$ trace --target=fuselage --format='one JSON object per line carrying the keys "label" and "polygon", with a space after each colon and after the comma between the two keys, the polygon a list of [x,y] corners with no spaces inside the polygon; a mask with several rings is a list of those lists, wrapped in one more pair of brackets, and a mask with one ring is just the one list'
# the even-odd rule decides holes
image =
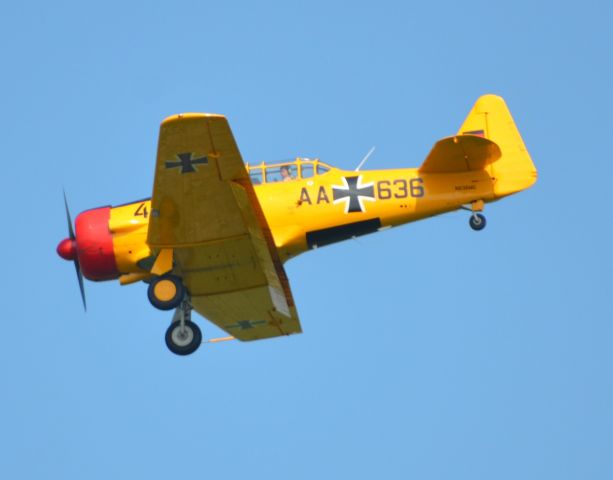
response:
{"label": "fuselage", "polygon": [[311,249],[456,209],[477,199],[489,201],[494,199],[489,175],[485,171],[448,175],[443,179],[438,175],[423,175],[416,169],[374,170],[366,171],[346,171],[325,166],[325,171],[307,178],[298,178],[294,180],[256,185],[256,193],[274,237],[281,258],[285,260]]}
{"label": "fuselage", "polygon": [[[312,249],[453,210],[477,200],[488,202],[496,199],[491,178],[486,170],[441,175],[420,173],[417,169],[393,169],[387,170],[347,171],[334,168],[315,160],[297,159],[292,163],[248,166],[254,188],[280,257],[284,261]],[[84,275],[89,279],[98,281],[120,278],[121,283],[130,283],[147,278],[153,257],[147,243],[147,229],[151,207],[149,199],[113,207],[104,207],[83,212],[76,219],[77,241],[76,247]],[[278,174],[286,166],[285,176]]]}

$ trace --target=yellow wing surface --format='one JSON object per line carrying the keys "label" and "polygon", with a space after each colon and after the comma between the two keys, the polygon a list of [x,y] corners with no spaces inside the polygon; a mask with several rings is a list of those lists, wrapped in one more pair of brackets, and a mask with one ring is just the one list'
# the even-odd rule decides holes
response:
{"label": "yellow wing surface", "polygon": [[174,262],[173,272],[182,277],[189,292],[194,310],[240,340],[254,340],[302,332],[285,271],[279,258],[269,229],[226,118],[220,115],[206,114],[183,114],[169,117],[161,124],[147,243],[154,252],[172,250]]}

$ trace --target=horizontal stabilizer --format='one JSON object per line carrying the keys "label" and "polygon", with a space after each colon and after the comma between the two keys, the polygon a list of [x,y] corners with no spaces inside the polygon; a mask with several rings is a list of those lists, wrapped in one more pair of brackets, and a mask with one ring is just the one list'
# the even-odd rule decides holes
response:
{"label": "horizontal stabilizer", "polygon": [[495,142],[474,134],[468,134],[445,138],[437,142],[419,169],[420,173],[457,173],[481,170],[501,157],[501,150]]}

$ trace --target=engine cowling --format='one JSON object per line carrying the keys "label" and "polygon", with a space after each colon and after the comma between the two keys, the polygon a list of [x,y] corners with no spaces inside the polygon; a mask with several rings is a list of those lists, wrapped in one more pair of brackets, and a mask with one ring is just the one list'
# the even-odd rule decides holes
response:
{"label": "engine cowling", "polygon": [[109,228],[109,223],[111,207],[101,207],[83,212],[77,216],[75,223],[75,240],[68,238],[61,241],[57,248],[58,255],[67,260],[73,260],[77,257],[83,275],[90,280],[99,281],[114,279],[118,278],[120,274],[117,267],[113,246],[113,238]]}

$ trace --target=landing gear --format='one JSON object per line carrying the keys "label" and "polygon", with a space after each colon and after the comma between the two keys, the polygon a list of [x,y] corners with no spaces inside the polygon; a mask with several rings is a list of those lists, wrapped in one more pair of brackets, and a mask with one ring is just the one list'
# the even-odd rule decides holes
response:
{"label": "landing gear", "polygon": [[162,310],[176,309],[172,322],[165,335],[165,342],[170,351],[181,356],[190,355],[198,349],[202,342],[202,334],[200,328],[190,320],[192,307],[189,296],[180,277],[168,274],[164,275],[153,277],[148,287],[148,298],[153,306]]}
{"label": "landing gear", "polygon": [[189,355],[196,351],[202,343],[202,334],[200,329],[196,324],[191,321],[191,311],[192,307],[187,300],[183,300],[180,306],[175,313],[172,323],[166,332],[165,338],[166,344],[170,351],[178,355],[184,356]]}
{"label": "landing gear", "polygon": [[202,342],[202,334],[200,328],[194,323],[190,321],[182,322],[174,322],[167,330],[165,337],[166,344],[170,351],[178,355],[185,356],[191,354],[196,351]]}
{"label": "landing gear", "polygon": [[472,212],[472,214],[469,220],[469,224],[472,229],[476,231],[479,231],[484,229],[486,225],[486,220],[485,216],[481,213],[484,207],[484,200],[478,200],[471,202],[470,207],[460,207],[464,210]]}
{"label": "landing gear", "polygon": [[473,213],[469,219],[469,224],[472,229],[476,231],[479,231],[485,228],[486,224],[486,220],[485,216],[480,213]]}
{"label": "landing gear", "polygon": [[148,288],[148,296],[149,300],[153,306],[161,310],[170,310],[179,306],[184,298],[186,291],[180,278],[176,276],[167,274],[159,277],[154,277],[151,281]]}

